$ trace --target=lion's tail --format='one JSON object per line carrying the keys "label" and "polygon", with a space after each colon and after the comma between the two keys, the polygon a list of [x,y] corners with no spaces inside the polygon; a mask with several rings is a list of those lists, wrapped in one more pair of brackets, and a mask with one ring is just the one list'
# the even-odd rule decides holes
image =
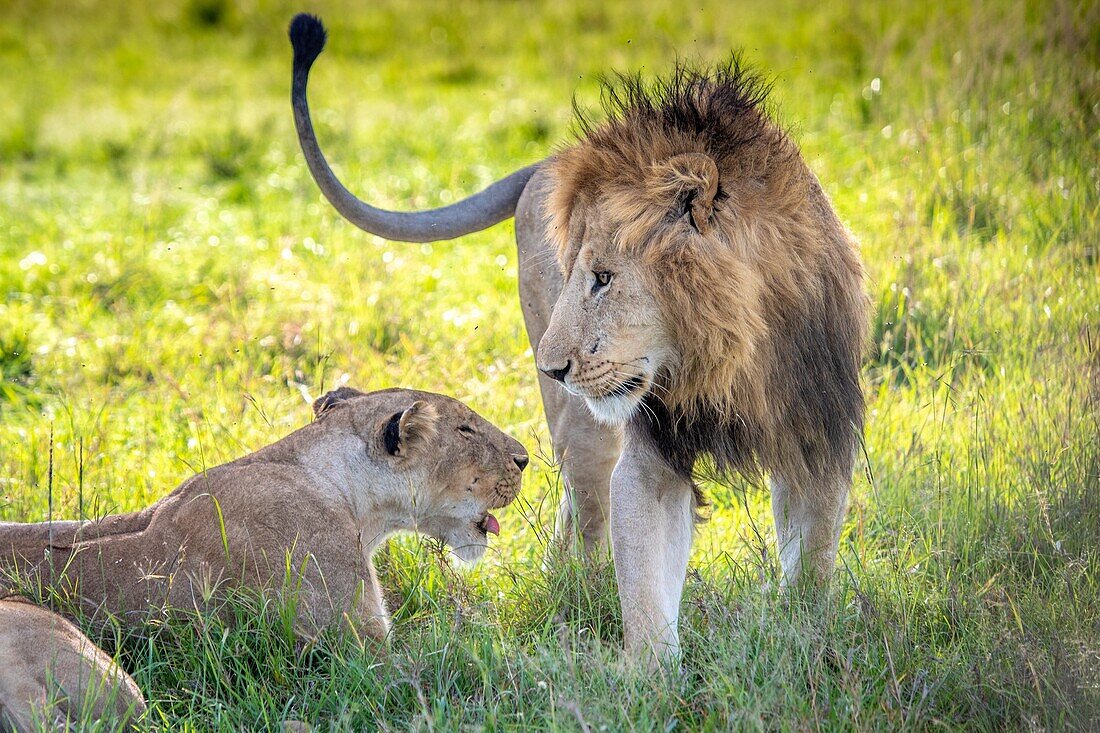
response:
{"label": "lion's tail", "polygon": [[520,196],[528,181],[538,168],[538,164],[524,168],[494,183],[484,190],[457,203],[437,209],[417,212],[394,212],[373,207],[354,196],[335,176],[321,151],[313,129],[306,93],[309,72],[313,63],[324,47],[327,37],[325,28],[317,17],[302,12],[294,17],[288,30],[293,50],[292,103],[299,140],[311,174],[325,196],[341,215],[363,230],[396,241],[427,242],[451,239],[486,228],[513,216]]}

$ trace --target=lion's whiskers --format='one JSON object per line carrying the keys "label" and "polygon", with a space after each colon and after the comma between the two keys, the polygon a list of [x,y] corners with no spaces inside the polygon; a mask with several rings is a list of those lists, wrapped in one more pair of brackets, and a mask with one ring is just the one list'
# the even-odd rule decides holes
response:
{"label": "lion's whiskers", "polygon": [[546,249],[533,255],[525,261],[521,263],[521,268],[526,267],[534,267],[541,269],[548,264],[552,264],[556,267],[558,263],[557,253],[551,249]]}
{"label": "lion's whiskers", "polygon": [[660,422],[656,414],[653,409],[642,400],[638,404],[639,407],[647,413],[651,418],[655,426],[660,430]]}

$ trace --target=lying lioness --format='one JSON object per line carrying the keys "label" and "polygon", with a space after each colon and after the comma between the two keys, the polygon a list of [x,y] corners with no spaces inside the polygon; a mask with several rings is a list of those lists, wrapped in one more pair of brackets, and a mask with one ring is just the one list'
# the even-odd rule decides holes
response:
{"label": "lying lioness", "polygon": [[472,563],[484,555],[488,533],[499,534],[499,522],[489,510],[507,505],[516,497],[528,458],[525,448],[457,400],[436,394],[397,389],[366,393],[342,387],[315,401],[316,421],[276,443],[244,457],[193,476],[153,506],[137,512],[83,523],[73,521],[35,524],[0,523],[0,568],[13,565],[19,574],[78,599],[86,612],[106,611],[123,618],[142,618],[152,607],[199,608],[223,585],[278,591],[289,587],[295,591],[297,631],[309,635],[343,617],[355,633],[382,639],[390,625],[371,560],[372,552],[390,535],[400,530],[419,531],[445,542],[457,557]]}
{"label": "lying lioness", "polygon": [[116,724],[131,722],[144,713],[146,706],[140,690],[131,678],[70,622],[47,610],[15,598],[0,599],[0,731],[30,731],[48,728],[69,729],[68,725],[83,719],[108,719]]}

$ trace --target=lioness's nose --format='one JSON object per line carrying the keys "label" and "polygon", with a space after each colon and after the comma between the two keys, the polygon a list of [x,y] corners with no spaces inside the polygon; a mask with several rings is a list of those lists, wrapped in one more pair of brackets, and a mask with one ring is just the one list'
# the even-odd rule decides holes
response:
{"label": "lioness's nose", "polygon": [[529,463],[529,457],[526,453],[524,454],[518,454],[513,456],[514,462],[522,472],[526,468]]}
{"label": "lioness's nose", "polygon": [[550,367],[541,369],[542,372],[556,381],[563,382],[565,377],[571,369],[571,360],[566,360],[564,366],[559,368]]}

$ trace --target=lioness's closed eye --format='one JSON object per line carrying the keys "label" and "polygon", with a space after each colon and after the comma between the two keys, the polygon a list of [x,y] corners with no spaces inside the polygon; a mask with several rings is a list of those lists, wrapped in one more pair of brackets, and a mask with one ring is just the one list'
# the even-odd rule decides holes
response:
{"label": "lioness's closed eye", "polygon": [[0,562],[79,599],[89,613],[105,610],[119,617],[144,616],[151,606],[190,608],[225,584],[278,590],[286,580],[287,567],[294,569],[299,627],[308,634],[345,616],[358,632],[381,638],[388,631],[388,619],[371,561],[372,552],[394,531],[417,531],[441,540],[463,561],[476,562],[488,548],[488,534],[499,534],[501,524],[491,511],[509,504],[517,495],[528,456],[524,447],[460,402],[438,394],[396,388],[366,394],[344,386],[316,400],[314,422],[252,454],[193,476],[151,507],[131,514],[111,516],[92,522],[55,522],[51,525],[0,523]]}

